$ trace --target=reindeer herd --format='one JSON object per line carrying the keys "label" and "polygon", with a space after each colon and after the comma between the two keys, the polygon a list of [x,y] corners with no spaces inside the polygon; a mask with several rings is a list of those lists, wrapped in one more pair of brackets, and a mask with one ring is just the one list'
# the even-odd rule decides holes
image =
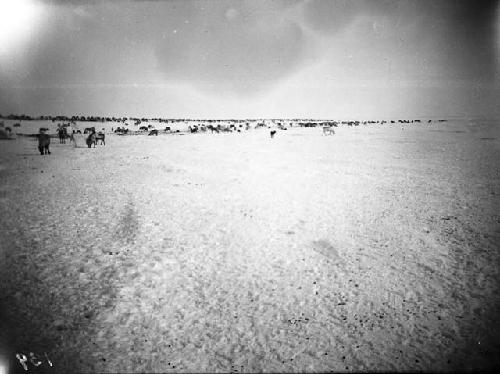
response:
{"label": "reindeer herd", "polygon": [[[269,134],[271,138],[275,137],[278,129],[284,131],[292,127],[321,127],[323,136],[328,136],[335,135],[335,128],[341,125],[352,127],[363,125],[376,124],[382,125],[387,124],[405,124],[420,123],[423,121],[418,120],[362,121],[292,121],[287,123],[283,121],[279,122],[273,120],[269,121],[255,121],[253,125],[249,122],[239,121],[230,121],[214,124],[218,121],[209,121],[205,124],[194,124],[188,126],[187,132],[192,134],[199,133],[228,133],[237,132],[239,133],[254,129],[266,128],[270,129]],[[57,134],[60,144],[65,144],[67,139],[76,144],[76,137],[83,135],[86,144],[88,148],[96,147],[98,144],[105,145],[105,140],[106,136],[104,130],[96,132],[95,127],[86,127],[82,135],[80,130],[72,130],[71,134],[68,133],[69,124],[58,124]],[[50,154],[50,135],[46,134],[47,128],[40,128],[40,132],[37,135],[39,143],[38,149],[42,155]],[[132,134],[142,133],[146,133],[150,136],[158,136],[160,132],[168,134],[180,133],[180,130],[172,130],[170,126],[166,126],[163,130],[156,129],[151,125],[139,127],[139,131],[133,131]],[[125,135],[129,134],[129,129],[125,127],[112,128],[112,132],[118,135]],[[439,120],[436,122],[444,122],[447,120]],[[432,120],[426,122],[430,124]]]}
{"label": "reindeer herd", "polygon": [[[170,134],[181,133],[185,132],[193,134],[198,133],[226,133],[237,132],[239,133],[253,129],[268,128],[271,139],[277,134],[278,130],[286,130],[291,127],[321,127],[324,136],[335,135],[334,128],[343,125],[350,127],[356,127],[361,125],[395,123],[420,123],[421,120],[393,120],[387,121],[385,120],[379,121],[303,121],[299,120],[287,121],[266,120],[249,122],[241,121],[228,121],[210,120],[203,123],[190,124],[185,131],[178,130],[173,130],[168,126],[163,129],[155,129],[153,125],[149,124],[140,126],[137,131],[130,131],[125,127],[118,127],[112,130],[114,133],[119,135],[147,133],[149,136],[153,135],[157,136],[161,133]],[[134,124],[138,126],[140,122]],[[431,123],[430,119],[427,123]]]}

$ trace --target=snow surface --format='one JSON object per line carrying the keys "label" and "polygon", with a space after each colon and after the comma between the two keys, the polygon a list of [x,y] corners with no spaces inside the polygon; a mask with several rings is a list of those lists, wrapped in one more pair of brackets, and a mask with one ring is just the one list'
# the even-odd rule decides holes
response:
{"label": "snow surface", "polygon": [[20,136],[17,140],[0,141],[1,312],[0,319],[1,342],[16,366],[15,352],[47,354],[56,370],[76,372],[240,372],[474,370],[500,367],[499,286],[500,201],[500,136],[497,122],[456,122],[338,127],[334,136],[323,136],[321,128],[295,128],[278,132],[272,140],[265,129],[242,133],[144,136],[107,136],[105,146],[78,148],[52,140],[51,155],[40,156],[35,139]]}

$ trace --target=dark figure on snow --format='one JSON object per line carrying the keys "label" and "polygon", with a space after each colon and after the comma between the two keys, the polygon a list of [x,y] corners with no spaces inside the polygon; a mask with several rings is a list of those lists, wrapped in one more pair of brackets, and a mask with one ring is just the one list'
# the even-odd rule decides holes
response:
{"label": "dark figure on snow", "polygon": [[60,144],[65,144],[66,142],[67,132],[66,127],[60,127],[58,130],[58,134],[60,142]]}
{"label": "dark figure on snow", "polygon": [[49,135],[45,133],[45,129],[40,129],[40,131],[38,135],[38,148],[41,154],[41,155],[50,154],[49,146],[50,144],[50,137]]}
{"label": "dark figure on snow", "polygon": [[96,134],[95,129],[92,129],[90,134],[89,135],[86,140],[86,143],[89,149],[90,147],[91,149],[91,145],[94,144],[94,149],[96,146],[97,140],[96,142],[97,137]]}
{"label": "dark figure on snow", "polygon": [[97,133],[96,140],[96,144],[99,140],[100,142],[100,144],[105,145],[105,135],[104,131],[100,131]]}

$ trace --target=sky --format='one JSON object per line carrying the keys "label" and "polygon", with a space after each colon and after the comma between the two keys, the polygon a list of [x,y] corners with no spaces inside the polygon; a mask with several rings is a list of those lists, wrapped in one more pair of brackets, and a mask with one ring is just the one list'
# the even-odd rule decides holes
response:
{"label": "sky", "polygon": [[54,0],[0,0],[0,114],[129,116],[175,118],[303,118],[336,119],[420,118],[500,118],[500,11],[497,0],[288,0],[243,1],[207,0],[111,0],[106,1]]}

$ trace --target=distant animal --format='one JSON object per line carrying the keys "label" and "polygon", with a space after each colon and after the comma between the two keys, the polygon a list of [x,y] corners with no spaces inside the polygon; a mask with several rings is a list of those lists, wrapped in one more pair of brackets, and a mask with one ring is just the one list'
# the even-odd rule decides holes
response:
{"label": "distant animal", "polygon": [[273,138],[276,133],[276,130],[271,130],[270,133],[270,137]]}
{"label": "distant animal", "polygon": [[170,132],[171,130],[171,128],[167,126],[167,128],[166,126],[164,131],[166,132]]}
{"label": "distant animal", "polygon": [[127,127],[127,129],[125,128],[117,127],[114,131],[116,134],[121,135],[127,134],[129,129]]}
{"label": "distant animal", "polygon": [[219,128],[214,126],[210,124],[208,126],[207,124],[207,129],[211,130],[211,133],[215,132],[219,133]]}
{"label": "distant animal", "polygon": [[323,127],[323,134],[326,135],[334,135],[335,133],[334,129],[330,127]]}
{"label": "distant animal", "polygon": [[100,140],[102,145],[105,145],[105,133],[101,132],[99,132],[98,134],[97,132],[96,139],[96,145],[98,140],[99,141]]}
{"label": "distant animal", "polygon": [[153,135],[157,136],[158,134],[158,130],[156,129],[154,129],[150,131],[148,135],[149,136]]}
{"label": "distant animal", "polygon": [[39,134],[38,135],[38,148],[41,154],[41,155],[50,154],[52,154],[51,153],[49,149],[50,141],[50,136],[47,134],[45,134],[45,131],[41,129]]}

